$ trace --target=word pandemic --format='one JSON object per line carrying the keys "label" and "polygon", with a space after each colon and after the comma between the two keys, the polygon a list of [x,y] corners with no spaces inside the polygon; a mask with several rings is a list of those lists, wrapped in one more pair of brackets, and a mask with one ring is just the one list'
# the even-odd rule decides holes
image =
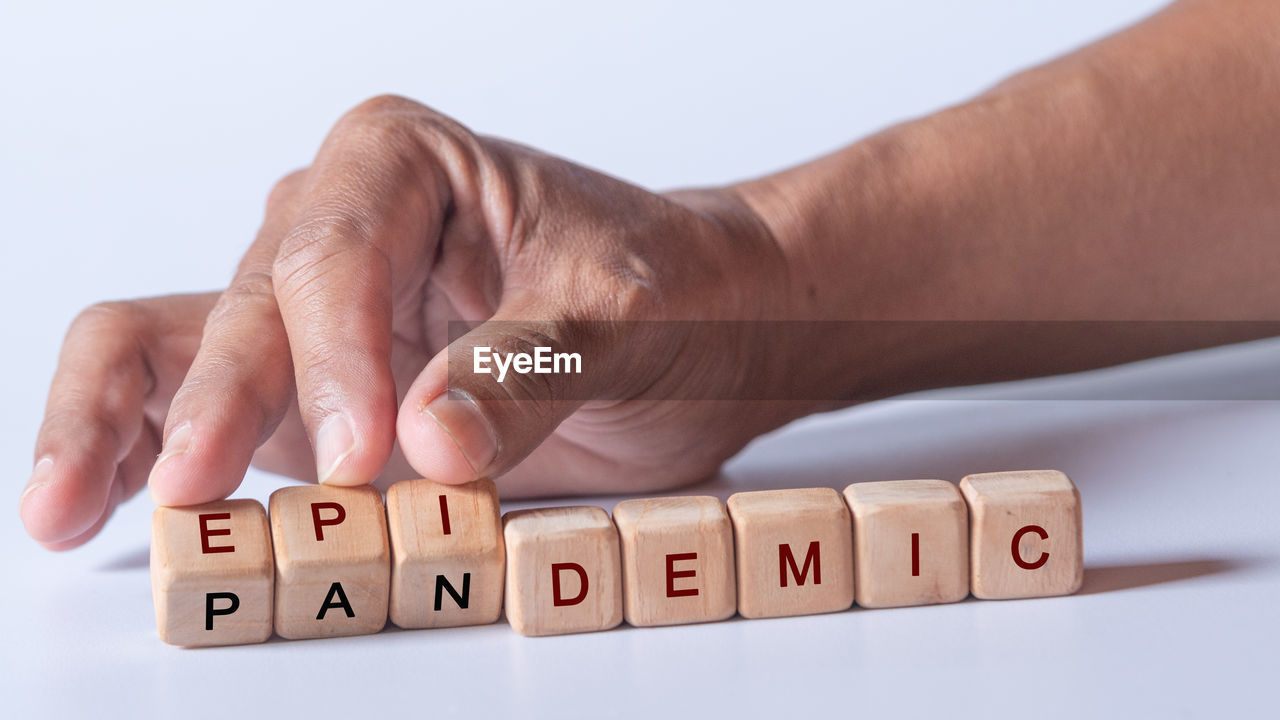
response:
{"label": "word pandemic", "polygon": [[710,496],[623,500],[610,515],[597,507],[558,507],[501,513],[496,487],[489,479],[452,487],[421,479],[395,483],[385,497],[374,488],[290,487],[272,493],[268,513],[254,500],[230,500],[183,508],[157,508],[152,520],[151,575],[159,636],[170,645],[201,646],[259,643],[273,635],[294,639],[377,633],[389,620],[401,628],[433,628],[493,623],[504,613],[517,633],[534,636],[606,630],[621,624],[652,626],[718,621],[731,617],[762,618],[842,611],[851,607],[881,608],[956,602],[967,597],[1006,599],[1072,594],[1080,588],[1083,575],[1080,495],[1069,477],[1054,470],[972,474],[956,485],[938,479],[855,483],[841,493],[825,488],[740,492],[723,503]]}

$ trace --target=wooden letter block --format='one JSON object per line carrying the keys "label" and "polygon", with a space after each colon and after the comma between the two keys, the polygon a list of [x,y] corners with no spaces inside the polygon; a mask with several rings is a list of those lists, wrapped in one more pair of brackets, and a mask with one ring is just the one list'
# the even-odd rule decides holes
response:
{"label": "wooden letter block", "polygon": [[970,475],[961,480],[960,488],[969,505],[971,532],[971,583],[974,596],[985,599],[1001,599],[1060,595],[1074,593],[1082,584],[1083,574],[1081,505],[1078,491],[1067,476],[1058,471],[1044,470]]}
{"label": "wooden letter block", "polygon": [[956,485],[940,480],[906,480],[852,484],[843,491],[853,516],[856,601],[862,607],[877,608],[956,602],[969,594],[969,560],[968,509]]}
{"label": "wooden letter block", "polygon": [[487,478],[463,485],[445,485],[424,479],[403,481],[390,486],[387,495],[387,510],[392,559],[389,616],[401,628],[427,628],[485,624],[495,622],[501,615],[505,566],[505,553],[497,488]]}
{"label": "wooden letter block", "polygon": [[163,642],[185,646],[204,646],[263,642],[272,635],[272,603],[274,580],[271,544],[266,515],[261,504],[248,499],[224,501],[183,508],[159,508],[153,513],[150,568],[158,631]]}
{"label": "wooden letter block", "polygon": [[505,593],[507,620],[521,635],[534,636],[605,630],[616,626],[622,621],[622,598],[618,532],[608,515],[599,507],[564,507],[509,512],[503,522],[507,554],[507,575]]}
{"label": "wooden letter block", "polygon": [[736,590],[732,526],[724,507],[716,498],[703,496],[629,500],[619,503],[612,512],[621,540],[625,618],[632,626],[652,626],[722,620],[732,616],[736,609]]}
{"label": "wooden letter block", "polygon": [[727,503],[735,534],[739,613],[746,618],[776,617],[837,611],[849,608],[854,600],[853,552],[850,514],[840,494],[828,488],[746,492],[732,495]]}
{"label": "wooden letter block", "polygon": [[316,486],[287,487],[271,494],[269,508],[276,565],[275,630],[282,638],[293,639],[365,634],[379,632],[386,624],[389,588],[389,549],[382,495],[376,488]]}

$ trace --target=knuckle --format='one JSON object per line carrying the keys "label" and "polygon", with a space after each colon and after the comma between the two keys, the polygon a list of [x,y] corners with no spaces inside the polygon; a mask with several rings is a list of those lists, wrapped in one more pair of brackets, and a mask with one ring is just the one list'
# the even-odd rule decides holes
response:
{"label": "knuckle", "polygon": [[379,94],[361,102],[347,112],[347,117],[361,117],[401,113],[407,111],[419,111],[425,107],[409,98],[394,94]]}
{"label": "knuckle", "polygon": [[659,312],[663,306],[662,278],[650,262],[637,253],[625,253],[606,265],[600,287],[605,288],[604,296],[611,314],[623,319],[648,318]]}
{"label": "knuckle", "polygon": [[381,95],[362,102],[342,116],[335,127],[345,140],[375,147],[387,145],[396,139],[409,136],[411,130],[423,119],[432,115],[425,107],[405,98],[393,95]]}
{"label": "knuckle", "polygon": [[270,274],[256,270],[242,273],[236,277],[225,292],[223,296],[241,297],[254,300],[261,298],[272,298],[274,294],[273,280]]}
{"label": "knuckle", "polygon": [[271,353],[250,356],[247,348],[225,346],[208,349],[188,377],[174,400],[171,415],[184,416],[196,413],[198,408],[221,408],[220,414],[241,419],[248,425],[257,427],[260,435],[263,427],[275,426],[286,409],[283,399],[286,393],[285,382],[291,367],[287,354]]}
{"label": "knuckle", "polygon": [[396,95],[379,95],[361,103],[343,115],[335,126],[335,130],[344,142],[370,152],[391,150],[396,155],[411,155],[414,148],[468,146],[478,139],[468,129],[456,120],[421,103]]}
{"label": "knuckle", "polygon": [[143,302],[130,300],[98,303],[80,312],[67,331],[60,354],[59,367],[53,383],[67,389],[88,381],[101,385],[93,396],[98,406],[127,407],[139,389],[143,396],[150,396],[158,384],[152,364],[154,348],[158,341],[157,321],[149,315]]}
{"label": "knuckle", "polygon": [[121,426],[121,411],[117,404],[113,404],[110,398],[97,398],[87,393],[68,393],[59,405],[48,409],[41,426],[40,435],[42,439],[73,434],[83,436],[88,435],[98,449],[110,455],[118,455],[121,448],[127,447],[127,430]]}
{"label": "knuckle", "polygon": [[69,334],[77,335],[83,333],[106,332],[116,335],[135,335],[139,333],[143,323],[141,316],[142,312],[140,305],[134,301],[110,301],[97,303],[86,308],[79,313],[72,323]]}
{"label": "knuckle", "polygon": [[276,292],[292,295],[325,275],[339,262],[356,254],[355,262],[367,262],[369,258],[359,257],[360,252],[381,254],[373,244],[373,221],[348,207],[327,207],[319,206],[310,216],[293,227],[283,240],[272,266],[271,278]]}
{"label": "knuckle", "polygon": [[268,194],[267,203],[268,208],[275,207],[285,202],[290,198],[296,195],[305,180],[307,173],[306,169],[300,169],[287,174],[274,184]]}
{"label": "knuckle", "polygon": [[220,297],[206,320],[206,329],[220,327],[229,322],[236,322],[272,319],[278,312],[275,302],[274,285],[270,275],[264,272],[254,271],[239,274]]}

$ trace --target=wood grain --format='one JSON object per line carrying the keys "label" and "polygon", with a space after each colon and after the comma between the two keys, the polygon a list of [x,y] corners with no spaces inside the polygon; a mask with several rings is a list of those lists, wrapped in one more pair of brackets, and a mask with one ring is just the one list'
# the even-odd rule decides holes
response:
{"label": "wood grain", "polygon": [[747,619],[840,611],[850,607],[854,599],[852,532],[850,514],[840,494],[829,488],[745,492],[732,495],[727,504],[734,529],[739,613]]}
{"label": "wood grain", "polygon": [[853,517],[856,600],[861,607],[874,608],[946,603],[962,600],[969,595],[969,562],[968,509],[956,485],[940,480],[903,480],[852,484],[843,491]]}
{"label": "wood grain", "polygon": [[551,635],[606,630],[619,625],[623,615],[618,532],[608,515],[599,507],[562,507],[509,512],[505,515],[503,524],[507,555],[507,575],[505,597],[507,618],[513,629],[525,636]]}
{"label": "wood grain", "polygon": [[698,496],[628,500],[614,507],[613,517],[620,536],[623,576],[624,615],[628,623],[635,626],[667,625],[722,620],[736,613],[736,581],[732,527],[724,505],[714,497]]}
{"label": "wood grain", "polygon": [[275,630],[281,637],[292,639],[377,633],[385,626],[388,608],[390,555],[382,495],[375,487],[339,487],[318,485],[283,488],[270,495],[269,506],[276,570]]}
{"label": "wood grain", "polygon": [[163,642],[185,646],[202,646],[258,643],[272,636],[274,575],[271,542],[265,510],[256,500],[241,499],[180,508],[159,508],[153,513],[150,569],[158,632]]}
{"label": "wood grain", "polygon": [[962,479],[960,488],[969,506],[970,522],[971,587],[975,597],[986,599],[1024,598],[1070,594],[1079,590],[1083,579],[1082,521],[1080,496],[1072,481],[1063,473],[1051,470],[972,474]]}
{"label": "wood grain", "polygon": [[463,485],[444,485],[423,478],[395,483],[387,492],[387,510],[392,559],[389,615],[392,622],[403,628],[425,628],[488,624],[501,616],[505,575],[505,550],[497,488],[488,478]]}

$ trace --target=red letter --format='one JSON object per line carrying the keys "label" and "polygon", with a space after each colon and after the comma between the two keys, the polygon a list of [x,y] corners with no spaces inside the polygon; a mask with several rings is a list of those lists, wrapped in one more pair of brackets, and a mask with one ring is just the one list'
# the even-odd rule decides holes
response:
{"label": "red letter", "polygon": [[202,549],[202,553],[206,554],[228,552],[234,552],[234,545],[220,546],[211,546],[208,539],[212,536],[231,535],[231,528],[210,529],[207,524],[211,520],[230,520],[232,514],[227,513],[216,513],[202,514],[198,515]]}
{"label": "red letter", "polygon": [[919,533],[912,533],[912,576],[919,576]]}
{"label": "red letter", "polygon": [[[557,607],[577,605],[585,599],[588,591],[588,577],[583,567],[578,563],[555,563],[551,565],[552,576],[553,606]],[[577,596],[566,599],[561,596],[560,572],[564,570],[571,570],[577,573],[580,579],[580,590]]]}
{"label": "red letter", "polygon": [[451,535],[451,530],[447,499],[446,495],[440,495],[438,498],[440,507],[442,528],[442,535]]}
{"label": "red letter", "polygon": [[696,596],[700,593],[697,587],[676,590],[673,581],[677,578],[692,577],[696,576],[696,570],[675,571],[673,565],[677,562],[697,559],[697,553],[666,554],[666,568],[667,572],[666,593],[667,598],[690,596]]}
{"label": "red letter", "polygon": [[811,563],[814,571],[814,585],[821,585],[820,556],[819,541],[813,541],[809,545],[802,569],[797,569],[796,561],[788,544],[779,544],[780,582],[780,587],[787,587],[788,583],[787,574],[787,568],[790,567],[792,576],[796,579],[797,586],[804,585]]}
{"label": "red letter", "polygon": [[1043,540],[1048,540],[1048,534],[1045,529],[1037,525],[1029,525],[1021,528],[1014,534],[1011,546],[1014,562],[1023,569],[1032,570],[1042,567],[1047,561],[1049,557],[1049,552],[1042,551],[1040,557],[1033,562],[1027,562],[1021,557],[1019,545],[1023,536],[1028,533],[1035,533]]}
{"label": "red letter", "polygon": [[[345,510],[341,505],[335,502],[325,502],[321,503],[312,503],[311,508],[316,539],[318,541],[323,541],[323,527],[327,525],[336,525],[342,523],[345,518]],[[319,513],[323,509],[329,509],[334,510],[336,514],[332,519],[322,520]]]}

